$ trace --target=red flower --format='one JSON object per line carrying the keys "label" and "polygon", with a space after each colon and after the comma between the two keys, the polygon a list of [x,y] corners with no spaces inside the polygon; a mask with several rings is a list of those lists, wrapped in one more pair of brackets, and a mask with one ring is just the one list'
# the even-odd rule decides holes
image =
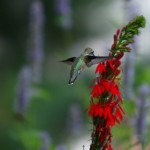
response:
{"label": "red flower", "polygon": [[93,104],[90,106],[89,115],[90,116],[94,116],[96,108],[96,106],[97,105]]}
{"label": "red flower", "polygon": [[106,144],[106,146],[102,149],[105,150],[107,149],[108,150],[113,150],[111,145],[110,144]]}
{"label": "red flower", "polygon": [[108,80],[102,78],[101,80],[100,80],[103,87],[104,87],[107,92],[111,91],[110,90],[110,84]]}
{"label": "red flower", "polygon": [[102,118],[105,120],[106,120],[106,127],[113,126],[114,126],[116,122],[119,123],[121,122],[119,121],[123,119],[123,117],[122,113],[123,113],[122,109],[120,109],[120,104],[118,108],[117,105],[118,105],[117,102],[110,102],[106,105],[107,104],[101,104],[100,102],[96,104],[93,104],[90,106],[89,115],[93,117],[97,117]]}
{"label": "red flower", "polygon": [[118,69],[117,68],[114,72],[114,75],[117,76],[119,75],[121,71]]}
{"label": "red flower", "polygon": [[114,36],[114,42],[111,47],[111,49],[112,51],[115,47],[117,43],[119,37],[120,31],[120,30],[119,28],[116,32],[116,34]]}
{"label": "red flower", "polygon": [[119,108],[118,108],[115,113],[117,119],[118,117],[121,121],[123,118],[123,117],[121,112]]}
{"label": "red flower", "polygon": [[117,71],[116,70],[121,64],[120,60],[115,58],[112,60],[108,60],[106,64],[107,69],[111,69],[111,72]]}
{"label": "red flower", "polygon": [[112,43],[111,50],[113,50],[115,46],[114,47],[114,43],[113,45]]}
{"label": "red flower", "polygon": [[117,59],[119,60],[124,56],[124,52],[117,52]]}
{"label": "red flower", "polygon": [[116,33],[117,37],[118,37],[120,33],[120,29],[117,29]]}
{"label": "red flower", "polygon": [[99,105],[95,111],[95,116],[97,116],[102,117],[102,116],[104,112],[103,108],[100,106]]}
{"label": "red flower", "polygon": [[[117,96],[117,97],[122,103],[122,99],[120,91],[117,84],[116,84],[114,80],[110,81],[109,81],[105,79],[101,78],[99,82],[98,80],[98,83],[95,84],[91,93],[91,96],[97,98],[103,94],[105,92],[112,93],[113,96]],[[117,71],[116,73],[118,73]]]}
{"label": "red flower", "polygon": [[102,95],[102,94],[104,91],[105,90],[103,86],[99,84],[98,84],[94,85],[92,92],[91,93],[91,94],[93,97],[97,97],[101,95]]}
{"label": "red flower", "polygon": [[[100,75],[100,76],[95,78],[94,83],[94,85],[91,94],[91,104],[89,110],[89,115],[91,116],[93,123],[93,130],[91,135],[92,139],[92,144],[90,145],[90,149],[93,150],[112,150],[111,141],[112,136],[111,131],[111,127],[115,125],[120,123],[123,118],[124,111],[123,110],[120,104],[121,102],[122,104],[122,98],[121,93],[118,86],[119,79],[118,76],[121,72],[119,68],[121,64],[121,63],[120,59],[124,56],[124,52],[129,52],[131,49],[127,46],[135,41],[133,41],[133,36],[137,34],[139,32],[137,32],[140,27],[144,27],[145,21],[143,17],[144,16],[139,16],[127,25],[120,30],[120,29],[117,30],[114,36],[113,42],[109,56],[113,56],[113,58],[112,59],[99,64],[96,68],[95,73],[101,74]],[[142,24],[144,25],[138,25],[140,19]],[[129,29],[133,30],[133,33],[130,33]],[[137,25],[136,29],[135,25]]]}
{"label": "red flower", "polygon": [[[114,58],[105,62],[101,63],[100,62],[96,68],[95,73],[99,73],[101,76],[96,78],[95,81],[94,79],[95,84],[93,87],[91,94],[91,105],[89,109],[89,114],[93,119],[95,130],[93,130],[92,137],[93,140],[99,138],[99,140],[102,150],[112,150],[111,141],[111,137],[112,137],[110,128],[115,125],[116,125],[116,123],[120,124],[121,120],[123,119],[123,115],[124,111],[123,110],[119,104],[119,102],[123,102],[122,101],[121,93],[118,87],[118,83],[119,79],[117,77],[120,73],[121,72],[119,68],[121,64],[120,58],[121,59],[125,53],[121,52],[117,52]],[[111,48],[112,50],[116,48],[116,46],[120,33],[120,32],[119,28],[114,36],[114,42]],[[93,98],[95,98],[99,101],[96,103],[93,102]],[[93,146],[95,145],[91,145],[91,147]],[[111,52],[110,55],[112,54]]]}
{"label": "red flower", "polygon": [[107,63],[107,69],[110,68],[111,70],[115,70],[114,69],[113,61],[112,60],[108,60]]}
{"label": "red flower", "polygon": [[97,67],[96,68],[95,74],[96,73],[103,74],[101,73],[106,72],[106,69],[104,63],[99,63]]}
{"label": "red flower", "polygon": [[95,84],[91,93],[92,97],[98,98],[98,97],[102,95],[104,91],[110,92],[110,84],[108,80],[101,78],[99,82],[98,80],[98,83]]}
{"label": "red flower", "polygon": [[110,90],[113,96],[117,96],[120,101],[122,102],[122,99],[120,91],[117,84],[113,82],[112,82],[111,86],[111,90]]}

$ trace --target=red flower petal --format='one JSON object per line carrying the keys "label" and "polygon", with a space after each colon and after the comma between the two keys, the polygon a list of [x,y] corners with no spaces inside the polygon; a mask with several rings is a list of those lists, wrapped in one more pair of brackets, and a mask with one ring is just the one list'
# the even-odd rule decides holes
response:
{"label": "red flower petal", "polygon": [[90,106],[89,115],[90,116],[94,116],[96,107],[95,106],[94,104]]}
{"label": "red flower petal", "polygon": [[108,60],[107,63],[107,64],[113,71],[114,68],[112,60]]}
{"label": "red flower petal", "polygon": [[103,74],[101,73],[106,72],[106,69],[103,63],[99,63],[96,69],[95,73]]}
{"label": "red flower petal", "polygon": [[118,36],[120,33],[120,29],[117,29],[116,35]]}
{"label": "red flower petal", "polygon": [[121,60],[120,59],[124,56],[124,53],[122,52],[118,54],[117,59]]}
{"label": "red flower petal", "polygon": [[114,44],[112,44],[111,49],[112,51],[114,48]]}
{"label": "red flower petal", "polygon": [[121,71],[118,69],[117,69],[114,74],[116,76],[118,76],[119,75]]}
{"label": "red flower petal", "polygon": [[103,108],[102,107],[98,107],[96,110],[95,116],[97,116],[102,117],[103,113]]}
{"label": "red flower petal", "polygon": [[96,84],[93,88],[92,93],[91,91],[91,95],[94,97],[97,97],[101,95],[102,95],[102,94],[104,91],[105,90],[104,87],[99,84]]}
{"label": "red flower petal", "polygon": [[119,109],[117,109],[115,113],[116,117],[119,117],[121,121],[123,118],[123,117]]}
{"label": "red flower petal", "polygon": [[101,83],[105,88],[105,89],[108,93],[110,90],[110,83],[107,81],[109,80],[101,79]]}

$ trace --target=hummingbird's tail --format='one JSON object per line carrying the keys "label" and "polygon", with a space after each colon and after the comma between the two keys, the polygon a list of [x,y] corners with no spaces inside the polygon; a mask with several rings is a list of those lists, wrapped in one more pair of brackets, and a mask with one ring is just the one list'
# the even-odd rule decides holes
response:
{"label": "hummingbird's tail", "polygon": [[76,79],[77,79],[77,75],[75,78],[70,78],[68,83],[69,85],[73,85]]}
{"label": "hummingbird's tail", "polygon": [[68,84],[71,85],[75,84],[74,83],[74,82],[69,80]]}

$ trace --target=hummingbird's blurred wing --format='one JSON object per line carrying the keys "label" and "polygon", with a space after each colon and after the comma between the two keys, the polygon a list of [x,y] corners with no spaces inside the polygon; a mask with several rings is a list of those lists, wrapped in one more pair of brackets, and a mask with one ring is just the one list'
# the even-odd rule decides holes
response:
{"label": "hummingbird's blurred wing", "polygon": [[91,65],[97,64],[101,62],[105,62],[104,61],[114,58],[111,56],[86,56],[85,61],[85,62],[87,66],[88,67],[93,66]]}
{"label": "hummingbird's blurred wing", "polygon": [[72,57],[70,58],[69,58],[65,60],[59,61],[70,65],[72,65],[73,64],[76,58],[77,57]]}

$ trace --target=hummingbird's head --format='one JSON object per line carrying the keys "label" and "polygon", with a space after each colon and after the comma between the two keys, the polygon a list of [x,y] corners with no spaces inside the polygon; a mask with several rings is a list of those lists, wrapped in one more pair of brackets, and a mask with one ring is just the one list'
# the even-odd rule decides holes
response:
{"label": "hummingbird's head", "polygon": [[93,49],[89,48],[87,48],[84,50],[84,54],[87,55],[93,56],[94,54],[94,53]]}

